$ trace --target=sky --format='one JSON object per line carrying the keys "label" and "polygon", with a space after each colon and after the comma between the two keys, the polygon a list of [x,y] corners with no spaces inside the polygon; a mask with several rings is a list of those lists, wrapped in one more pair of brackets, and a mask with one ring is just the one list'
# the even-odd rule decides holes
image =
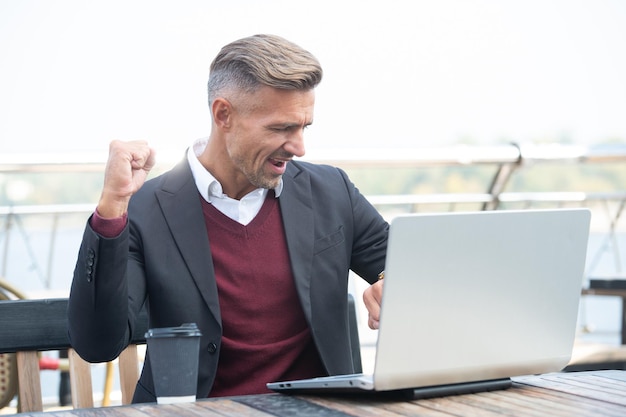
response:
{"label": "sky", "polygon": [[563,141],[588,144],[613,140],[626,141],[626,0],[426,0],[404,1],[345,0],[341,1],[163,0],[90,1],[78,0],[0,0],[0,153],[106,151],[111,139],[146,139],[157,149],[171,149],[181,153],[194,139],[209,135],[210,123],[206,93],[209,64],[222,46],[234,40],[257,33],[273,33],[290,39],[315,54],[324,67],[324,79],[316,91],[315,122],[305,135],[308,150],[371,148],[396,149],[448,145],[460,142],[483,144]]}

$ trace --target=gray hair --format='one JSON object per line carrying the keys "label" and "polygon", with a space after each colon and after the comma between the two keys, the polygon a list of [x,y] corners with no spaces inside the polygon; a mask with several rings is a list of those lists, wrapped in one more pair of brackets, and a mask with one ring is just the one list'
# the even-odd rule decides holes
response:
{"label": "gray hair", "polygon": [[226,90],[233,88],[245,93],[252,93],[262,86],[267,86],[279,89],[292,90],[309,90],[315,88],[321,81],[323,73],[320,63],[311,53],[291,42],[278,36],[260,34],[238,40],[224,46],[211,64],[208,85],[208,93],[209,105],[218,96]]}

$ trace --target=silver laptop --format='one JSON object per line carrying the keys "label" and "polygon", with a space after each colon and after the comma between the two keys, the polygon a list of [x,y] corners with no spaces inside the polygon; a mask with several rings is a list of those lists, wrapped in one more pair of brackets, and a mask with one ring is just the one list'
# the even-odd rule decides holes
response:
{"label": "silver laptop", "polygon": [[569,362],[573,347],[586,255],[591,214],[588,209],[554,209],[401,215],[391,221],[387,253],[381,315],[373,375],[358,374],[269,383],[267,388],[281,392],[307,393],[373,391],[394,392],[416,398],[507,388],[513,376],[561,371]]}

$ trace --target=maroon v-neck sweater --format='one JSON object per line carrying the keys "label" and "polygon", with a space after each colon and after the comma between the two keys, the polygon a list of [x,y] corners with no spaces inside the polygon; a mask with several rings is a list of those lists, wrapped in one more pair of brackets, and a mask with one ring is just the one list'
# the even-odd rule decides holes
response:
{"label": "maroon v-neck sweater", "polygon": [[222,344],[216,377],[210,396],[224,396],[263,393],[268,392],[265,384],[272,381],[323,376],[325,371],[314,343],[295,289],[278,200],[270,192],[257,216],[246,227],[229,218],[203,199],[203,208],[215,271],[223,327]]}

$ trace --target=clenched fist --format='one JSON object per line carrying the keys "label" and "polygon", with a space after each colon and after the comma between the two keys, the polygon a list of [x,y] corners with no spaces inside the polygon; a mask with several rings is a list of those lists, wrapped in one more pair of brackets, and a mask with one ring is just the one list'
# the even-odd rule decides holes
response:
{"label": "clenched fist", "polygon": [[131,196],[140,189],[155,163],[155,152],[146,141],[115,141],[110,142],[109,155],[105,170],[105,175],[103,188],[97,208],[98,214],[104,218],[112,218],[119,217],[127,212],[128,204]]}

